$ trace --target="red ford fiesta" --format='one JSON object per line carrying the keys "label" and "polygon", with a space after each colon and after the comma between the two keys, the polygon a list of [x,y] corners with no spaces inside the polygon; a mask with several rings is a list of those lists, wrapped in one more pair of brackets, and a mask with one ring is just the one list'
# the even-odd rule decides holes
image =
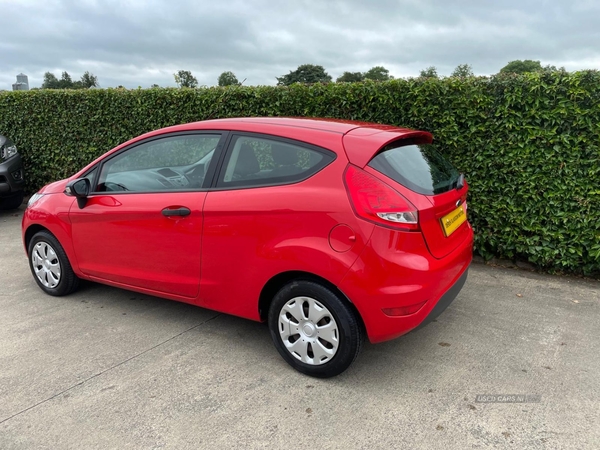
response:
{"label": "red ford fiesta", "polygon": [[465,282],[472,255],[473,232],[466,218],[467,182],[432,146],[432,134],[397,127],[347,121],[279,118],[216,119],[153,131],[116,147],[68,179],[49,184],[30,198],[22,223],[23,240],[35,282],[49,295],[66,295],[76,290],[80,278],[188,303],[254,320],[267,321],[276,349],[291,366],[308,375],[327,378],[345,371],[358,355],[365,334],[372,343],[393,339],[437,317],[453,301]]}

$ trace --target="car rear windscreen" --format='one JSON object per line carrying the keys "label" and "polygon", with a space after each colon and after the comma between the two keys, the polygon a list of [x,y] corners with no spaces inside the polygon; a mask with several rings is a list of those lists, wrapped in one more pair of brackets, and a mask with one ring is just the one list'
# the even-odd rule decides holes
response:
{"label": "car rear windscreen", "polygon": [[446,192],[456,187],[460,174],[435,148],[432,144],[402,145],[402,143],[393,143],[386,147],[371,160],[368,165],[414,192],[426,195],[433,195]]}

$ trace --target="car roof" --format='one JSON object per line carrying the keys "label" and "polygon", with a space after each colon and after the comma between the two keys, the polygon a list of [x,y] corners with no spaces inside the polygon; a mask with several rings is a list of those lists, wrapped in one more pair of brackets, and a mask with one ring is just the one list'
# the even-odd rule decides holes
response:
{"label": "car roof", "polygon": [[412,130],[406,128],[359,121],[328,118],[308,118],[286,117],[246,117],[244,118],[231,118],[207,120],[179,125],[161,129],[147,134],[146,136],[168,132],[197,130],[208,129],[217,129],[247,131],[251,128],[258,132],[271,130],[275,127],[283,129],[288,128],[299,128],[310,129],[318,131],[334,133],[343,135],[354,129],[359,128],[369,129],[374,133],[382,131],[411,132]]}
{"label": "car roof", "polygon": [[[432,137],[429,133],[396,126],[349,120],[326,118],[267,117],[247,117],[243,118],[229,118],[206,120],[172,126],[155,130],[136,137],[113,148],[109,153],[114,153],[125,147],[149,138],[178,132],[206,130],[263,133],[302,141],[327,148],[334,151],[344,151],[341,140],[352,137],[345,149],[350,161],[362,167],[382,146],[388,142],[402,138],[427,135],[430,142]],[[82,173],[98,161],[106,156],[105,154],[95,160],[78,173]],[[355,140],[357,145],[352,145]]]}

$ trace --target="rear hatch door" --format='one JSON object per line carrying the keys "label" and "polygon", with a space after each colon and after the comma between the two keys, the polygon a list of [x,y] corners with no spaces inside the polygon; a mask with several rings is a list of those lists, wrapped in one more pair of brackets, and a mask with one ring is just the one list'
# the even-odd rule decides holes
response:
{"label": "rear hatch door", "polygon": [[376,132],[367,136],[367,129],[353,130],[344,137],[344,143],[350,162],[377,176],[399,192],[418,208],[420,227],[430,252],[435,258],[443,258],[460,245],[469,236],[467,220],[467,196],[468,186],[464,178],[436,149],[431,143],[432,138],[429,133],[404,130],[396,134],[390,130]]}
{"label": "rear hatch door", "polygon": [[419,201],[419,224],[430,252],[435,258],[443,258],[460,245],[468,236],[468,227],[466,219],[467,209],[466,201],[468,186],[462,175],[430,144],[420,144],[405,140],[400,140],[389,145],[369,162],[368,166],[386,177],[388,183],[395,183],[394,188],[404,195],[414,198],[407,190],[418,196],[425,197],[428,201],[428,207]]}

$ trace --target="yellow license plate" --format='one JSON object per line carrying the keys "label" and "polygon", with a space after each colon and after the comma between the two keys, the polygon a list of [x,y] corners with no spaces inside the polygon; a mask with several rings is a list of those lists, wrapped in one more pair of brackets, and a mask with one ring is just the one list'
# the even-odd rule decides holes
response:
{"label": "yellow license plate", "polygon": [[453,232],[457,229],[467,220],[466,211],[466,205],[467,204],[463,203],[453,211],[446,215],[441,218],[441,225],[446,237],[450,236]]}

